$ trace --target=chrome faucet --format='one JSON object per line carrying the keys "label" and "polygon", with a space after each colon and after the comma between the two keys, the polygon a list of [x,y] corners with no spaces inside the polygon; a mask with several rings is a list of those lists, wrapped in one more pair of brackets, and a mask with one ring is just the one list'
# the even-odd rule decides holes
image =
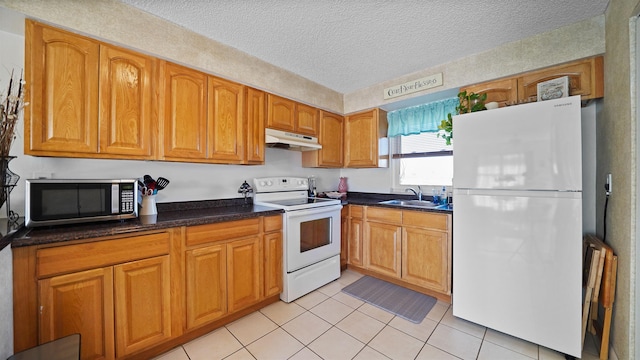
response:
{"label": "chrome faucet", "polygon": [[414,193],[420,202],[421,200],[422,202],[422,191],[420,186],[418,186],[418,190],[417,191],[413,188],[408,188],[404,191],[406,192],[410,191]]}

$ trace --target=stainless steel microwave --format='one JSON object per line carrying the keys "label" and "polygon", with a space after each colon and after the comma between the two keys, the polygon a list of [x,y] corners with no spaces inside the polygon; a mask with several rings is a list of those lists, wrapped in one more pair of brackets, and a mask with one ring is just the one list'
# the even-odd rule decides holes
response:
{"label": "stainless steel microwave", "polygon": [[25,207],[25,226],[32,227],[125,219],[138,217],[137,179],[98,180],[46,179],[27,179],[26,184]]}

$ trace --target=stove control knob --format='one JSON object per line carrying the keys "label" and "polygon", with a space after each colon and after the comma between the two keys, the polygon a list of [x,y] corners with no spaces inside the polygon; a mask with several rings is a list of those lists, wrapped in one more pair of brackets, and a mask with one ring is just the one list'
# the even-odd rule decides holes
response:
{"label": "stove control knob", "polygon": [[265,181],[260,181],[259,184],[261,186],[265,186]]}
{"label": "stove control knob", "polygon": [[273,182],[269,180],[268,182],[267,180],[267,186],[272,186],[273,184]]}

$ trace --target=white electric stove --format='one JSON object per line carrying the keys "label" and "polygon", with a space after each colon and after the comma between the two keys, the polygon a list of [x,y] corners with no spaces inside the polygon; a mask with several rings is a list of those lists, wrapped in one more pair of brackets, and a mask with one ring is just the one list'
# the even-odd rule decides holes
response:
{"label": "white electric stove", "polygon": [[272,207],[284,210],[283,221],[283,291],[280,297],[284,302],[290,302],[340,277],[340,243],[341,229],[340,213],[342,206],[340,200],[308,197],[308,179],[300,177],[266,177],[254,179],[254,204]]}

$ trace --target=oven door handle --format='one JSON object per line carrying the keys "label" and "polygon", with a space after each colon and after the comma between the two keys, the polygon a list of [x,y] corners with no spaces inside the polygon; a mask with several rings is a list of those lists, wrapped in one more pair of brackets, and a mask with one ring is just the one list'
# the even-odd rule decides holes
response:
{"label": "oven door handle", "polygon": [[290,211],[285,212],[285,216],[289,218],[294,218],[310,216],[328,213],[333,213],[337,212],[339,213],[342,208],[342,205],[331,205],[327,206],[314,208],[300,210]]}

